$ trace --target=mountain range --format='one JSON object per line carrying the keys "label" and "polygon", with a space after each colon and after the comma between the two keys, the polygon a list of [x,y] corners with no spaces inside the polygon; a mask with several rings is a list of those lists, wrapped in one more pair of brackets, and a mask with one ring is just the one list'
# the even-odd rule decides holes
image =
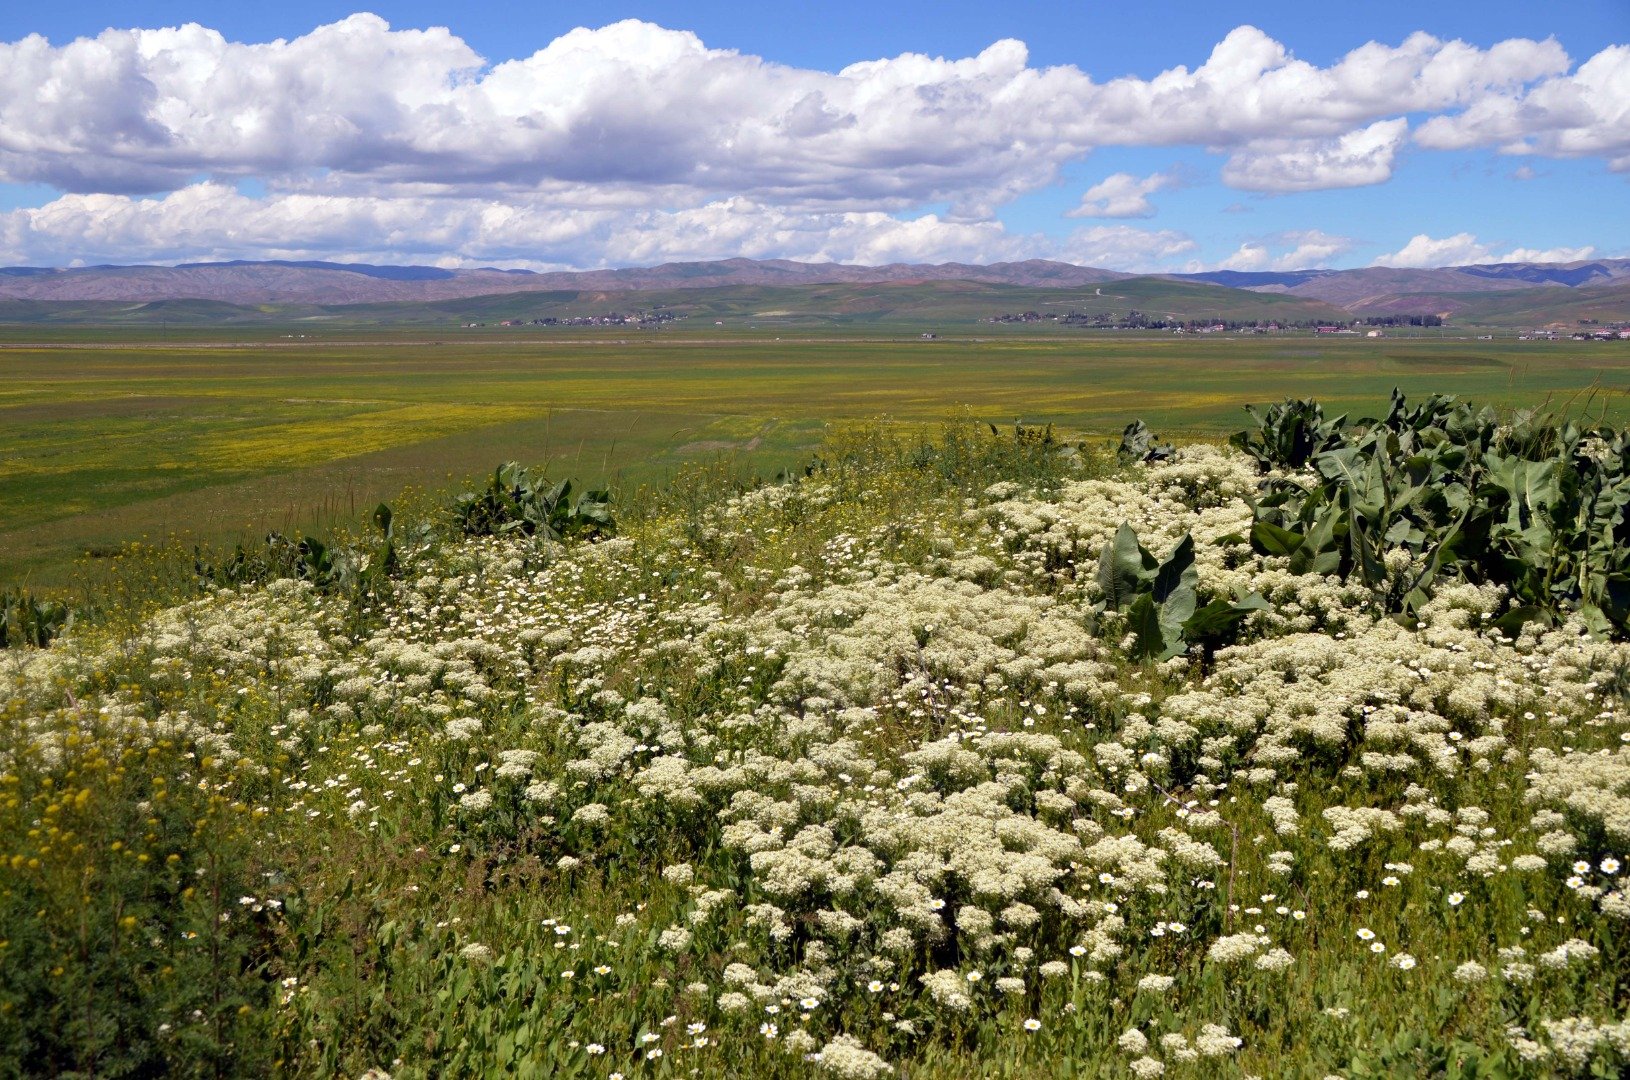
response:
{"label": "mountain range", "polygon": [[906,283],[928,281],[966,281],[1039,287],[1073,287],[1132,277],[1126,273],[1041,260],[985,265],[956,264],[867,266],[770,260],[731,259],[719,261],[666,263],[655,267],[542,273],[524,270],[472,269],[288,261],[199,263],[172,266],[99,266],[63,269],[22,267],[0,269],[0,299],[145,302],[178,299],[216,300],[231,303],[368,303],[411,300],[428,301],[508,293],[552,291],[623,291],[758,286]]}
{"label": "mountain range", "polygon": [[1376,267],[1346,270],[1315,269],[1284,272],[1251,272],[1219,271],[1185,276],[1234,288],[1277,293],[1325,301],[1356,314],[1389,314],[1407,311],[1452,314],[1468,304],[1471,295],[1551,286],[1571,289],[1594,288],[1630,281],[1630,259],[1604,259],[1555,264],[1533,263],[1502,263],[1421,269]]}
{"label": "mountain range", "polygon": [[[1081,289],[1132,280],[1135,274],[1042,260],[977,265],[957,263],[868,266],[776,260],[733,259],[707,262],[679,262],[644,268],[549,272],[489,268],[467,269],[311,261],[219,262],[166,266],[0,267],[0,308],[17,307],[5,301],[131,303],[210,301],[232,305],[321,305],[325,307],[413,302],[423,304],[483,297],[543,293],[605,296],[603,302],[615,306],[617,295],[716,289],[776,289],[842,285],[910,286],[956,282],[1035,289]],[[1557,264],[1508,263],[1430,268],[1315,269],[1278,272],[1215,271],[1139,278],[1217,287],[1219,296],[1233,291],[1243,309],[1260,306],[1235,291],[1292,298],[1355,315],[1484,313],[1501,294],[1525,291],[1519,306],[1539,317],[1547,307],[1572,308],[1582,299],[1618,301],[1621,291],[1630,297],[1630,259],[1600,259]]]}

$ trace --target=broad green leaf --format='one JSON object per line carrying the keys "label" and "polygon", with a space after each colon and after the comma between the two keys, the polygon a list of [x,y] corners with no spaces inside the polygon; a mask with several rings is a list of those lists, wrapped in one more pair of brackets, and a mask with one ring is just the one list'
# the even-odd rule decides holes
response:
{"label": "broad green leaf", "polygon": [[1357,447],[1349,446],[1321,453],[1315,458],[1313,463],[1318,472],[1327,479],[1334,480],[1351,489],[1362,489],[1364,485],[1363,473],[1366,466],[1365,458]]}
{"label": "broad green leaf", "polygon": [[1609,618],[1621,629],[1630,621],[1630,577],[1620,574],[1606,577],[1599,590],[1598,602]]}
{"label": "broad green leaf", "polygon": [[1112,610],[1119,610],[1131,601],[1138,592],[1143,578],[1143,555],[1135,531],[1129,523],[1122,523],[1110,544],[1106,545],[1101,552],[1098,579],[1107,606]]}
{"label": "broad green leaf", "polygon": [[1296,573],[1315,573],[1322,576],[1336,572],[1340,565],[1340,555],[1336,545],[1336,534],[1339,526],[1345,525],[1350,512],[1338,504],[1328,504],[1314,520],[1298,547],[1291,554],[1290,569]]}
{"label": "broad green leaf", "polygon": [[1546,612],[1537,606],[1520,606],[1512,609],[1493,621],[1492,626],[1509,636],[1515,637],[1527,622],[1538,621],[1547,626],[1551,621]]}
{"label": "broad green leaf", "polygon": [[1163,635],[1158,612],[1151,595],[1145,592],[1139,594],[1126,611],[1127,629],[1135,636],[1131,652],[1132,658],[1137,659],[1162,656],[1168,646]]}
{"label": "broad green leaf", "polygon": [[1348,536],[1352,565],[1360,574],[1360,579],[1367,585],[1375,585],[1385,580],[1386,572],[1377,545],[1367,532],[1367,522],[1355,518],[1349,522]]}
{"label": "broad green leaf", "polygon": [[1406,517],[1398,517],[1386,531],[1385,540],[1387,545],[1393,547],[1408,545],[1418,545],[1425,540],[1425,534],[1420,530]]}
{"label": "broad green leaf", "polygon": [[1223,637],[1228,634],[1253,612],[1271,609],[1271,605],[1258,594],[1254,593],[1236,602],[1220,599],[1214,600],[1195,611],[1182,625],[1184,637],[1191,640],[1199,640]]}
{"label": "broad green leaf", "polygon": [[1167,644],[1167,655],[1175,655],[1183,650],[1183,624],[1193,613],[1197,604],[1198,574],[1194,561],[1193,542],[1190,535],[1185,534],[1156,572],[1152,595],[1158,606],[1162,634]]}
{"label": "broad green leaf", "polygon": [[1301,534],[1295,533],[1259,518],[1252,524],[1250,535],[1253,550],[1260,554],[1271,555],[1291,555],[1302,545],[1304,538]]}
{"label": "broad green leaf", "polygon": [[1586,602],[1580,605],[1578,609],[1578,613],[1591,635],[1601,639],[1606,639],[1611,636],[1612,624],[1600,607],[1593,603]]}
{"label": "broad green leaf", "polygon": [[1199,581],[1195,565],[1194,546],[1191,534],[1185,533],[1158,567],[1154,577],[1152,593],[1156,602],[1165,605],[1185,588],[1189,588],[1191,610],[1193,602],[1192,591]]}

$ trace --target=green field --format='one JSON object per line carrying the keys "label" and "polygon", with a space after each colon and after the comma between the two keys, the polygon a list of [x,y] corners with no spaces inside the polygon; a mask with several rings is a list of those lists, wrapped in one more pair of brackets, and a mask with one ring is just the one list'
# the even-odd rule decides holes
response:
{"label": "green field", "polygon": [[684,463],[729,455],[765,473],[806,460],[826,423],[849,418],[1055,423],[1073,433],[1108,436],[1136,416],[1169,435],[1214,436],[1239,427],[1243,403],[1314,395],[1334,409],[1375,410],[1395,385],[1412,394],[1452,392],[1505,407],[1582,401],[1622,420],[1630,372],[1630,349],[1619,343],[1528,343],[1441,338],[1317,339],[1310,336],[1022,335],[994,326],[980,336],[896,337],[703,327],[692,324],[679,332],[492,331],[436,338],[420,333],[246,330],[233,336],[143,332],[10,328],[0,335],[0,581],[50,587],[74,578],[76,559],[142,538],[155,542],[177,535],[213,541],[272,528],[291,530],[354,520],[361,511],[408,488],[445,488],[511,457],[624,490],[661,480]]}

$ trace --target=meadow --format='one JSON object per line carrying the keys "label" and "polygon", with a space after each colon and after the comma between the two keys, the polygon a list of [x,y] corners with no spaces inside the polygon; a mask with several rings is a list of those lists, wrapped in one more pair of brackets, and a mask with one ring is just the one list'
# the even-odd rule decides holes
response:
{"label": "meadow", "polygon": [[1239,450],[1200,440],[1175,449],[1135,428],[1124,440],[1063,441],[1045,428],[838,423],[822,432],[809,469],[777,483],[746,483],[721,461],[695,463],[600,514],[591,502],[556,517],[504,485],[422,518],[384,514],[337,559],[252,557],[77,624],[48,648],[0,648],[0,1076],[739,1077],[1614,1077],[1630,1065],[1630,744],[1626,507],[1630,436],[1532,423],[1439,402],[1371,404],[1381,423],[1343,426],[1306,404],[1272,412]]}
{"label": "meadow", "polygon": [[804,462],[829,421],[873,417],[909,424],[963,417],[995,423],[1051,423],[1076,434],[1108,434],[1136,416],[1175,436],[1216,437],[1241,426],[1241,404],[1311,394],[1337,408],[1369,409],[1392,389],[1453,391],[1506,407],[1581,400],[1620,417],[1630,355],[1621,345],[1392,337],[1381,340],[1015,332],[1009,327],[924,341],[917,332],[697,327],[658,333],[496,328],[405,332],[374,327],[222,331],[12,327],[0,335],[0,581],[58,589],[86,578],[85,556],[112,553],[128,542],[218,542],[273,529],[294,532],[350,523],[373,504],[411,489],[441,491],[512,457],[629,494],[693,461],[726,455],[765,475]]}

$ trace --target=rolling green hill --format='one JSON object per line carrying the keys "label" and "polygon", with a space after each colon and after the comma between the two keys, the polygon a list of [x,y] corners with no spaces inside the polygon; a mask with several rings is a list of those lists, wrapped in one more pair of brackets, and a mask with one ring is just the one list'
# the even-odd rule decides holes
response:
{"label": "rolling green hill", "polygon": [[27,300],[0,300],[0,324],[131,326],[194,325],[261,324],[271,320],[293,321],[317,309],[287,305],[265,306],[232,304],[215,300],[184,299],[144,302]]}
{"label": "rolling green hill", "polygon": [[1033,311],[1043,314],[1126,314],[1132,310],[1174,320],[1333,320],[1343,317],[1339,309],[1314,300],[1251,292],[1205,283],[1145,277],[1083,287],[1062,289],[951,281],[619,291],[580,290],[504,294],[445,300],[333,305],[283,304],[237,305],[205,300],[173,300],[148,303],[26,300],[0,302],[0,323],[67,325],[297,325],[434,327],[511,320],[558,319],[660,311],[684,317],[691,326],[713,322],[810,328],[847,326],[972,327],[993,316]]}
{"label": "rolling green hill", "polygon": [[1520,329],[1547,326],[1573,327],[1590,318],[1604,324],[1630,321],[1630,282],[1574,289],[1548,286],[1494,292],[1401,294],[1372,297],[1349,312],[1323,301],[1278,293],[1257,292],[1198,281],[1145,276],[1069,288],[1014,285],[952,280],[640,290],[563,290],[509,293],[450,299],[317,305],[288,303],[234,304],[216,300],[178,299],[146,302],[19,300],[0,301],[0,325],[172,328],[454,329],[461,325],[658,313],[680,317],[666,326],[689,330],[746,329],[889,331],[1003,331],[1011,328],[987,322],[994,316],[1034,312],[1044,318],[1019,325],[1025,333],[1081,333],[1045,317],[1071,315],[1126,317],[1132,311],[1175,321],[1343,322],[1356,317],[1390,314],[1446,313],[1458,328]]}
{"label": "rolling green hill", "polygon": [[1461,303],[1452,317],[1457,324],[1517,328],[1538,328],[1558,324],[1563,328],[1577,328],[1582,320],[1594,320],[1602,324],[1630,322],[1630,283],[1575,289],[1544,287],[1509,292],[1472,294],[1456,297]]}

